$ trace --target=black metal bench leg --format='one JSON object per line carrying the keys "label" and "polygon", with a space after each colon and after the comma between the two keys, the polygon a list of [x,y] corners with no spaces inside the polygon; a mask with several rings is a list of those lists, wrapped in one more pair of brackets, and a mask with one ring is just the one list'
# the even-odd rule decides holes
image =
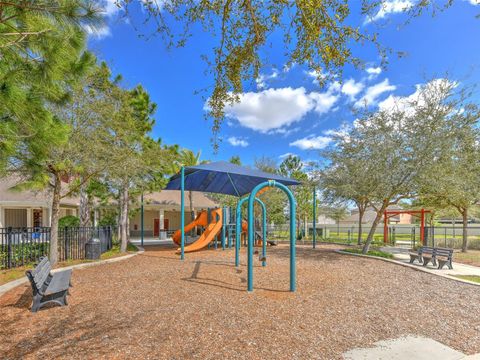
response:
{"label": "black metal bench leg", "polygon": [[41,296],[37,294],[38,295],[34,295],[33,298],[31,312],[35,313],[36,312],[40,309],[42,304],[41,301],[42,297]]}

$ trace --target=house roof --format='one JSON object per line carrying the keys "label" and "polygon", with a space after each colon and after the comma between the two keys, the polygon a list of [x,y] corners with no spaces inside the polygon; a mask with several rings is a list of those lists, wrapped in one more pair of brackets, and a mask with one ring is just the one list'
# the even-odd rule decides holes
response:
{"label": "house roof", "polygon": [[[375,220],[376,216],[376,212],[374,208],[372,207],[367,207],[364,214],[362,221],[364,223],[371,223]],[[351,215],[341,220],[340,223],[358,223],[358,209],[354,209],[351,213]],[[392,205],[387,208],[389,210],[402,210],[404,209],[397,205]],[[400,221],[400,215],[390,216],[390,221]]]}
{"label": "house roof", "polygon": [[[150,205],[176,206],[180,206],[180,202],[181,192],[174,190],[162,190],[162,191],[144,195],[144,200],[145,204]],[[202,192],[192,191],[192,196],[193,204],[194,208],[209,208],[216,207],[219,205],[209,198]],[[190,201],[190,191],[186,191],[184,195],[185,197],[185,207],[188,209]]]}
{"label": "house roof", "polygon": [[[11,176],[12,177],[0,178],[0,206],[36,206],[47,207],[51,206],[52,194],[50,190],[36,191],[27,190],[21,191],[11,189],[20,182],[20,178]],[[144,199],[146,205],[156,205],[180,207],[180,192],[172,190],[164,190],[145,195]],[[193,191],[192,197],[194,208],[205,208],[216,207],[219,205],[202,193]],[[61,199],[61,205],[65,207],[78,207],[80,202],[79,197],[66,197]],[[190,202],[190,193],[188,190],[185,194],[185,202],[187,209]]]}
{"label": "house roof", "polygon": [[[49,189],[39,191],[26,190],[22,191],[14,190],[12,188],[20,183],[21,179],[16,176],[11,176],[9,177],[0,178],[0,205],[6,205],[10,204],[14,205],[37,206],[43,206],[47,207],[51,205],[52,193]],[[61,205],[66,206],[79,206],[79,197],[66,197],[61,200]]]}

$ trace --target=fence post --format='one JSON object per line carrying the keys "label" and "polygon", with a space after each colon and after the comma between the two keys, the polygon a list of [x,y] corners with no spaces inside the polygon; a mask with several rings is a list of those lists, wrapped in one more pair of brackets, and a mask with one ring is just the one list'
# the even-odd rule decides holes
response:
{"label": "fence post", "polygon": [[12,243],[11,245],[12,239],[12,227],[8,227],[7,230],[7,268],[11,268],[12,258]]}
{"label": "fence post", "polygon": [[69,244],[67,240],[68,231],[67,227],[64,227],[63,232],[64,251],[64,259],[65,261],[68,260],[69,248]]}

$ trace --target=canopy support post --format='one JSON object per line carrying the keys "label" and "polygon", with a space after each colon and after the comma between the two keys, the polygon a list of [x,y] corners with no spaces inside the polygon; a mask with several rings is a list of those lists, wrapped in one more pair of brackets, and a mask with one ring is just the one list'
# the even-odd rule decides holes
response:
{"label": "canopy support post", "polygon": [[225,226],[226,211],[225,207],[222,207],[222,215],[221,219],[222,223],[221,240],[222,250],[225,250],[226,244],[225,240],[225,236],[226,224]]}
{"label": "canopy support post", "polygon": [[181,169],[181,222],[180,226],[181,232],[181,260],[184,260],[185,234],[184,233],[185,224],[184,211],[185,206],[184,201],[185,176],[184,170],[184,166],[182,166]]}
{"label": "canopy support post", "polygon": [[314,250],[316,247],[316,206],[317,208],[316,199],[316,189],[314,185],[313,190],[313,236],[312,240],[313,248]]}
{"label": "canopy support post", "polygon": [[142,190],[141,197],[141,246],[143,249],[144,243],[144,194]]}

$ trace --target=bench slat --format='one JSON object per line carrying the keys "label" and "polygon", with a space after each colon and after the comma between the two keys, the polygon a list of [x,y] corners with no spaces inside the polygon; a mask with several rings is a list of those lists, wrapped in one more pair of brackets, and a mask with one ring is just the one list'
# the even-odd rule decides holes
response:
{"label": "bench slat", "polygon": [[52,279],[46,290],[45,295],[48,295],[58,293],[69,289],[70,281],[72,270],[64,270],[66,271],[59,272],[54,274]]}

